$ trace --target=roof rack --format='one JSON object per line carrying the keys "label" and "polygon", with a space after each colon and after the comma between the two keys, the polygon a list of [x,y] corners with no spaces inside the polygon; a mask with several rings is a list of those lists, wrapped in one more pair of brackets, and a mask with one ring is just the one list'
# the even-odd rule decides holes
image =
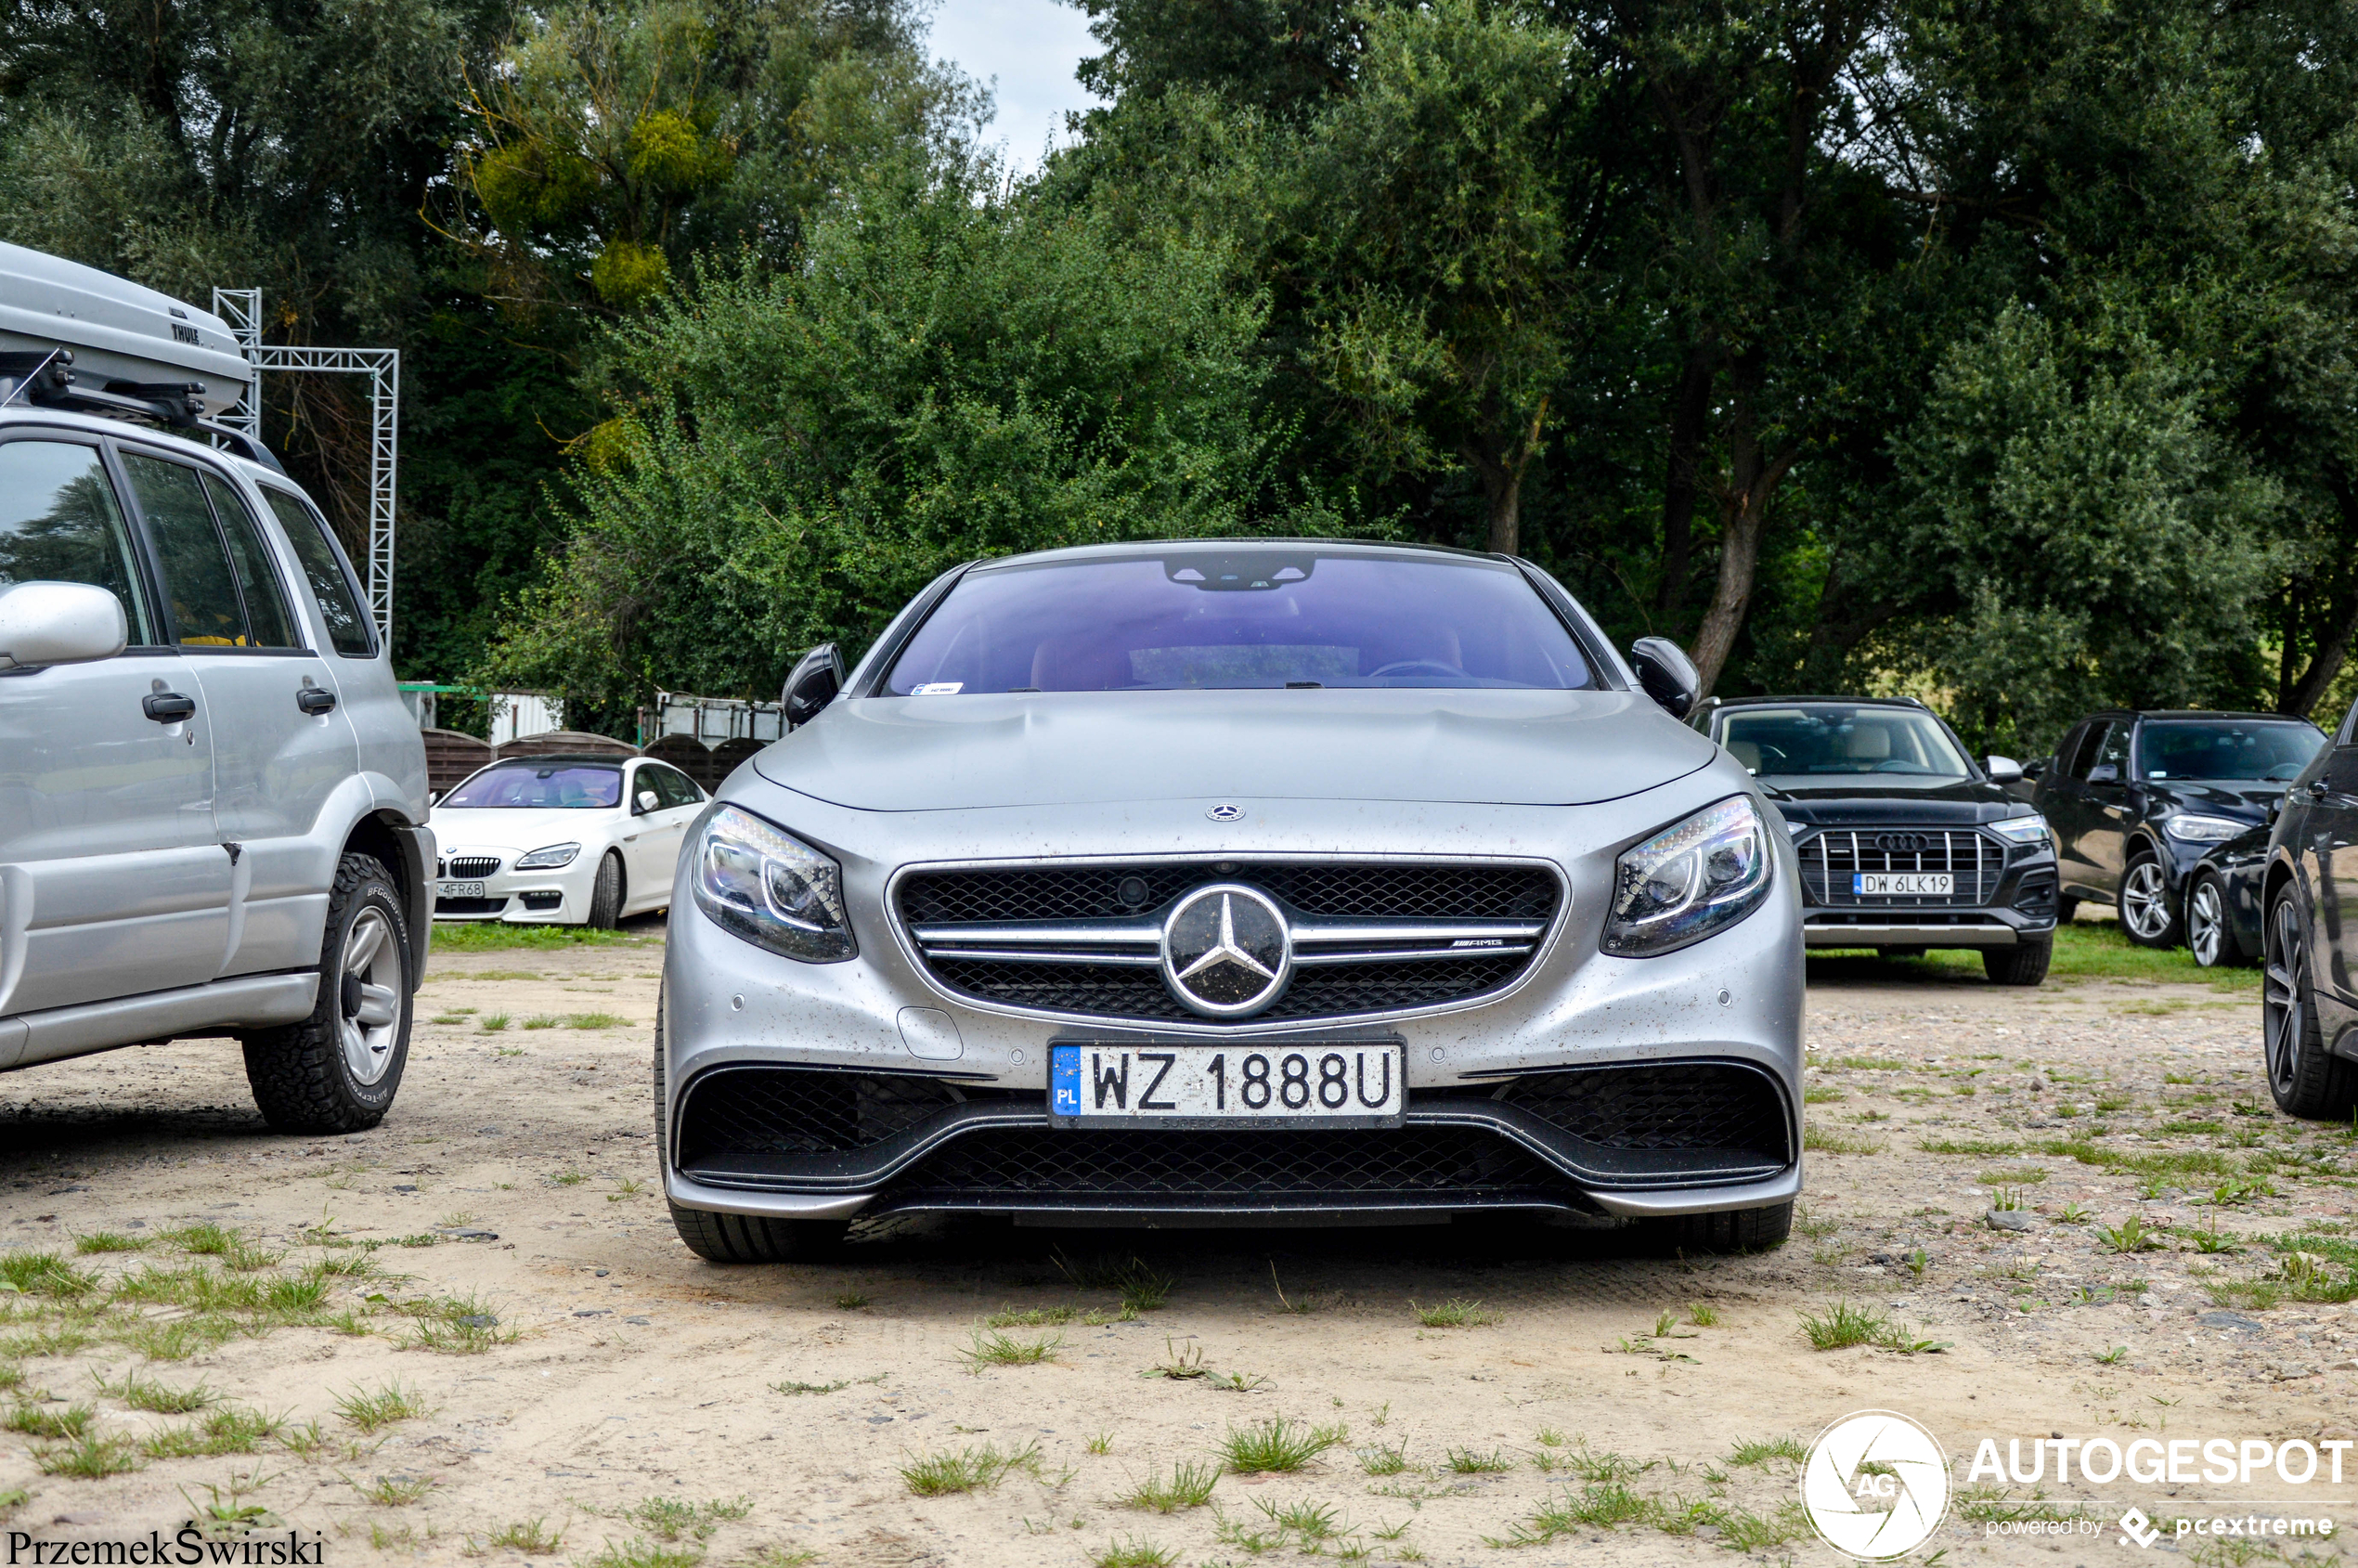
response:
{"label": "roof rack", "polygon": [[274,454],[245,433],[204,417],[206,385],[201,382],[149,382],[112,379],[98,386],[84,384],[76,377],[73,351],[60,344],[45,351],[0,351],[0,408],[19,401],[29,406],[146,421],[175,431],[203,433],[240,457],[284,473]]}

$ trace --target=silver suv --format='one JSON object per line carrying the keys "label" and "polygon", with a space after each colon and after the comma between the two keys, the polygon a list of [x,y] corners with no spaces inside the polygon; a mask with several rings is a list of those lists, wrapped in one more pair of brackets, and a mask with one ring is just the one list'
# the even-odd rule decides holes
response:
{"label": "silver suv", "polygon": [[[426,884],[433,861],[423,752],[350,566],[316,507],[271,464],[219,451],[188,436],[85,410],[154,401],[152,386],[114,393],[81,383],[60,357],[8,343],[0,357],[0,1070],[176,1036],[240,1039],[255,1099],[274,1129],[312,1134],[354,1131],[380,1121],[397,1092],[430,930]],[[227,333],[217,320],[174,306],[172,318]]]}

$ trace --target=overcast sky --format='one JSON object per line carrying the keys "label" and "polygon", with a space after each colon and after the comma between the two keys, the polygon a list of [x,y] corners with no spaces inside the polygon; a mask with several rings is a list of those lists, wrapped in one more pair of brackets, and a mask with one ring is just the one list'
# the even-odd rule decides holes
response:
{"label": "overcast sky", "polygon": [[1044,144],[1052,136],[1062,145],[1064,113],[1098,103],[1075,81],[1074,70],[1082,58],[1103,51],[1088,32],[1084,13],[1055,0],[940,0],[930,35],[930,51],[981,82],[994,84],[997,113],[986,135],[1003,145],[1012,164],[1026,172],[1037,165]]}

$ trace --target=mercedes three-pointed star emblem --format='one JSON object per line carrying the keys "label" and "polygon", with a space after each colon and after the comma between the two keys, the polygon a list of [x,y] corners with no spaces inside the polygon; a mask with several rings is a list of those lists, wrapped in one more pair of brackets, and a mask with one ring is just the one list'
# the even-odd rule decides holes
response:
{"label": "mercedes three-pointed star emblem", "polygon": [[1283,991],[1293,964],[1286,918],[1266,894],[1242,885],[1214,885],[1196,889],[1181,900],[1165,921],[1161,941],[1162,970],[1173,993],[1193,1011],[1213,1017],[1239,1017],[1263,1009]]}

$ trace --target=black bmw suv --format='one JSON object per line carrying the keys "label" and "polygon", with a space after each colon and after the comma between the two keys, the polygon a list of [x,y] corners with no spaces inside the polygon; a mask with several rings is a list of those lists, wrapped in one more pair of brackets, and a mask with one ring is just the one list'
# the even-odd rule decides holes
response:
{"label": "black bmw suv", "polygon": [[2188,877],[2208,851],[2270,820],[2271,810],[2326,742],[2323,732],[2306,719],[2279,715],[2185,710],[2110,710],[2089,716],[2066,733],[2053,758],[2035,765],[2039,779],[2031,802],[2050,823],[2057,840],[2065,916],[2084,898],[2115,901],[2125,936],[2141,946],[2173,947],[2184,941]]}
{"label": "black bmw suv", "polygon": [[1709,704],[1693,720],[1757,777],[1786,820],[1799,855],[1804,880],[1806,944],[1812,948],[1872,948],[1888,956],[1911,955],[1932,948],[1978,949],[1991,981],[2036,986],[2048,973],[2055,922],[2057,878],[2052,838],[2041,816],[2001,787],[2023,777],[2015,762],[1996,756],[1977,765],[1950,729],[1919,701],[1836,696],[1768,696]]}

